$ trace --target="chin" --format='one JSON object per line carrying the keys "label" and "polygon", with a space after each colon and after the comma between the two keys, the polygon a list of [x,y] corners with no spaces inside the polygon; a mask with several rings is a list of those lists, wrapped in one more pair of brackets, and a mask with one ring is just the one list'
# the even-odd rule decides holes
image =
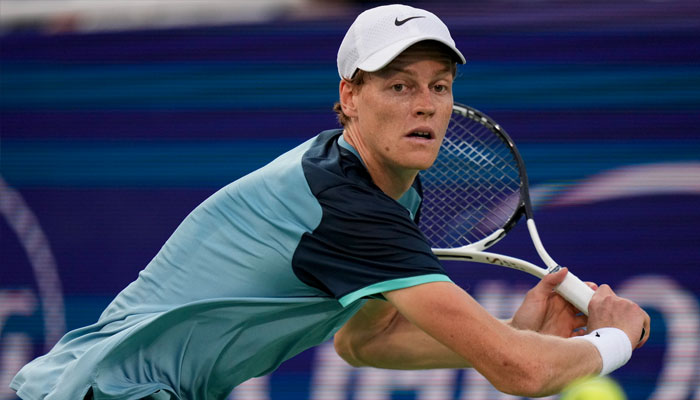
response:
{"label": "chin", "polygon": [[418,160],[417,159],[416,165],[416,169],[423,170],[429,169],[434,163],[437,157],[437,153],[428,157],[424,159]]}
{"label": "chin", "polygon": [[415,162],[411,164],[413,165],[405,166],[408,168],[417,170],[422,171],[428,169],[433,165],[434,161],[434,159],[431,160],[423,162]]}
{"label": "chin", "polygon": [[436,160],[438,154],[437,150],[426,151],[426,149],[422,149],[421,151],[411,151],[404,153],[402,157],[396,160],[401,167],[406,169],[417,170],[424,170],[430,168]]}

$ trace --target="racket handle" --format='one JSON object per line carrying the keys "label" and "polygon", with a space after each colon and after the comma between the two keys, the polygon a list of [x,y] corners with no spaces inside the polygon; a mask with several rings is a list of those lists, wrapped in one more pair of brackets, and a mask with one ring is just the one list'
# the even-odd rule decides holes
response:
{"label": "racket handle", "polygon": [[588,305],[592,296],[593,296],[594,292],[590,287],[569,271],[566,276],[566,277],[556,289],[557,292],[569,302],[586,315],[588,315]]}
{"label": "racket handle", "polygon": [[[592,289],[572,273],[569,271],[565,279],[556,289],[558,293],[578,309],[588,316],[588,305],[594,293]],[[639,341],[642,341],[646,333],[645,327],[644,329],[643,327]]]}

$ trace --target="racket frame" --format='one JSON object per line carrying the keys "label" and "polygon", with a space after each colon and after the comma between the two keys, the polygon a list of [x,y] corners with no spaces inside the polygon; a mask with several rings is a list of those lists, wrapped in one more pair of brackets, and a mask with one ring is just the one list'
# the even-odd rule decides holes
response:
{"label": "racket frame", "polygon": [[[512,139],[500,125],[478,110],[460,103],[454,103],[453,112],[471,119],[480,123],[494,133],[506,144],[517,163],[520,180],[520,202],[516,210],[501,228],[484,238],[476,242],[465,246],[454,248],[435,248],[431,250],[440,260],[447,260],[468,261],[500,266],[519,270],[530,274],[540,279],[549,274],[559,271],[562,267],[548,254],[543,245],[533,218],[533,210],[529,192],[529,183],[524,161]],[[530,262],[513,257],[484,251],[502,239],[517,223],[524,214],[526,218],[528,231],[535,249],[547,268],[542,268]],[[565,279],[555,290],[584,314],[588,315],[588,304],[594,292],[590,287],[569,271]]]}

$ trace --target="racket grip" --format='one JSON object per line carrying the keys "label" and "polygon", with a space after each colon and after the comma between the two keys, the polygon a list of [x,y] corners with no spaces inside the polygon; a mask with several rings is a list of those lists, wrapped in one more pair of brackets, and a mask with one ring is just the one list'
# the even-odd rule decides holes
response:
{"label": "racket grip", "polygon": [[[569,271],[565,279],[556,289],[557,292],[579,310],[588,316],[588,305],[594,293],[592,289],[572,273]],[[642,341],[646,333],[645,327],[644,329],[643,327],[639,341]]]}
{"label": "racket grip", "polygon": [[588,315],[588,306],[592,296],[593,296],[594,292],[590,287],[569,271],[564,279],[555,290],[569,302],[586,315]]}

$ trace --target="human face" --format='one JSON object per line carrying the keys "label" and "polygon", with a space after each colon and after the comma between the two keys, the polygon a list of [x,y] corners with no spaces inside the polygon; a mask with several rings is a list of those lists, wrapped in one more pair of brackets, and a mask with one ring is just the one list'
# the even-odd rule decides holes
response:
{"label": "human face", "polygon": [[[433,49],[409,49],[382,70],[368,74],[360,90],[353,90],[346,102],[350,111],[351,125],[345,128],[351,144],[357,149],[374,178],[376,174],[386,174],[392,179],[400,178],[412,182],[418,171],[430,167],[436,158],[452,112],[453,98],[452,92],[453,76],[453,62],[440,51]],[[341,84],[341,98],[344,89]]]}

